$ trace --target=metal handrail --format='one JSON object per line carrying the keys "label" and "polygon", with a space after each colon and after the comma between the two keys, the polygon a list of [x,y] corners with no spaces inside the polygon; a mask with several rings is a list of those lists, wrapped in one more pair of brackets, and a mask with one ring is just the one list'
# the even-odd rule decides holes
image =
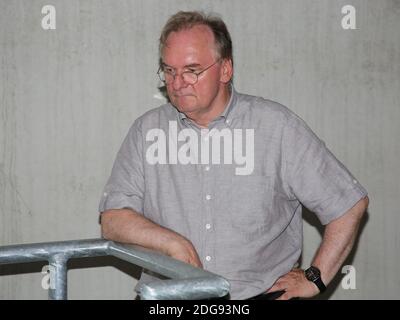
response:
{"label": "metal handrail", "polygon": [[49,287],[49,300],[67,300],[67,261],[72,258],[78,258],[110,255],[157,273],[170,279],[156,281],[140,285],[137,292],[143,300],[206,299],[224,297],[229,293],[230,284],[225,278],[202,269],[198,268],[151,250],[135,245],[129,245],[101,239],[80,240],[3,246],[0,249],[0,264],[6,264],[25,263],[39,261],[48,261],[55,286]]}

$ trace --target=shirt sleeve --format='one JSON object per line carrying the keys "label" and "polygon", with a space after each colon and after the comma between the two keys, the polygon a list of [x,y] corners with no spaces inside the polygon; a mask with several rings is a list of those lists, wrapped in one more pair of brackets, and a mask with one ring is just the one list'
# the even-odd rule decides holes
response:
{"label": "shirt sleeve", "polygon": [[143,154],[142,156],[142,135],[138,124],[136,121],[130,129],[121,146],[114,163],[111,174],[104,188],[99,207],[100,214],[106,210],[127,208],[131,209],[139,213],[143,213],[144,185]]}
{"label": "shirt sleeve", "polygon": [[295,115],[288,120],[282,138],[283,158],[286,167],[284,171],[286,175],[286,182],[293,195],[306,207],[317,215],[321,223],[325,225],[344,214],[350,209],[360,200],[366,196],[367,192],[364,188],[341,162],[332,154],[323,141],[318,138],[306,124],[304,121]]}

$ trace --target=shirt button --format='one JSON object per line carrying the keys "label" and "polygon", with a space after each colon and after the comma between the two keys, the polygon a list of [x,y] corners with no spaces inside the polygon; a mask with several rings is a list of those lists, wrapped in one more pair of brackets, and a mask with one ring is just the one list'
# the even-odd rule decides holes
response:
{"label": "shirt button", "polygon": [[228,120],[227,118],[226,123],[229,124],[230,122],[229,118]]}
{"label": "shirt button", "polygon": [[353,183],[356,184],[358,183],[358,181],[354,179],[353,178]]}
{"label": "shirt button", "polygon": [[208,231],[211,227],[211,224],[206,224],[206,228]]}
{"label": "shirt button", "polygon": [[206,256],[206,261],[210,261],[211,259],[211,257],[210,256]]}
{"label": "shirt button", "polygon": [[206,166],[205,169],[207,171],[209,171],[210,170],[210,166]]}
{"label": "shirt button", "polygon": [[206,195],[206,199],[209,200],[211,199],[211,195]]}
{"label": "shirt button", "polygon": [[204,141],[208,141],[209,139],[208,135],[207,137],[206,135],[204,138]]}
{"label": "shirt button", "polygon": [[105,197],[108,195],[105,191],[103,194],[104,198]]}

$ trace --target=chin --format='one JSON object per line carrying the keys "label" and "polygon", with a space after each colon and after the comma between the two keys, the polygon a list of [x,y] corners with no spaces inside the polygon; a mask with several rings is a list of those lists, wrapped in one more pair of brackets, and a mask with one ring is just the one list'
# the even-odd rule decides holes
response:
{"label": "chin", "polygon": [[194,106],[183,105],[179,105],[175,107],[179,110],[177,111],[179,111],[183,113],[187,113],[195,111],[197,108]]}
{"label": "chin", "polygon": [[195,103],[193,103],[193,101],[184,102],[180,101],[172,101],[172,103],[179,111],[184,113],[187,112],[191,112],[197,109],[197,107]]}

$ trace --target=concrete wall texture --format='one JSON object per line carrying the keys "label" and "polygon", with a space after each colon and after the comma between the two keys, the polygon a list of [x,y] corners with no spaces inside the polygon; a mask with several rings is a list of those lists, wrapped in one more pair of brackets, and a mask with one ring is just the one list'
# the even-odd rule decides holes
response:
{"label": "concrete wall texture", "polygon": [[[340,284],[344,274],[340,273],[325,298],[336,299],[394,299],[400,297],[400,280],[397,275],[400,262],[400,216],[397,202],[400,195],[400,126],[400,0],[320,0],[188,1],[122,0],[46,1],[0,0],[0,245],[78,239],[96,238],[100,236],[97,214],[98,202],[117,151],[133,120],[146,111],[163,103],[158,93],[157,54],[159,32],[168,17],[179,10],[198,9],[220,13],[230,29],[234,44],[235,72],[235,86],[238,91],[261,96],[281,102],[300,115],[370,192],[370,207],[355,251],[346,262],[356,269],[356,289],[346,289]],[[69,298],[74,299],[132,299],[138,270],[114,259],[79,262],[83,269],[72,268],[69,272]],[[48,292],[41,287],[43,263],[25,266],[0,267],[0,299],[45,299]],[[320,229],[312,215],[306,213],[303,266],[308,265],[321,239]],[[356,10],[356,30],[343,30],[341,8],[351,4]],[[42,29],[42,7],[49,4],[56,8],[56,30]]]}

